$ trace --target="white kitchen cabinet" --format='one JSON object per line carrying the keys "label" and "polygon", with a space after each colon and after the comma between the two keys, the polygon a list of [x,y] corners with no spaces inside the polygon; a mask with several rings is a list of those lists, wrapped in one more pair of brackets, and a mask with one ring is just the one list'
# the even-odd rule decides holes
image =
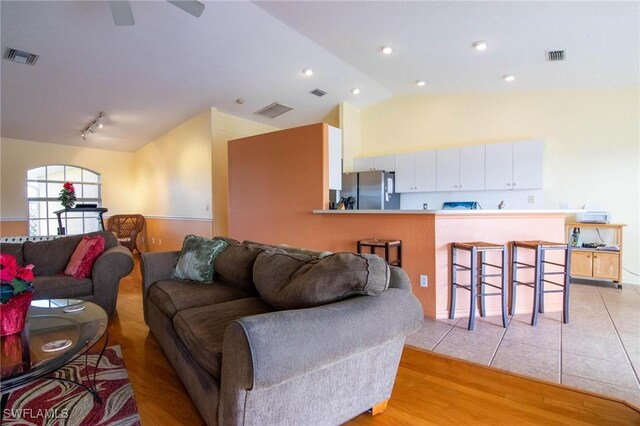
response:
{"label": "white kitchen cabinet", "polygon": [[452,148],[450,149],[439,149],[436,151],[437,163],[437,191],[459,191],[460,175],[460,148]]}
{"label": "white kitchen cabinet", "polygon": [[377,156],[373,157],[373,166],[374,170],[395,171],[395,155],[391,155]]}
{"label": "white kitchen cabinet", "polygon": [[328,146],[329,168],[329,189],[334,190],[342,190],[342,130],[328,125]]}
{"label": "white kitchen cabinet", "polygon": [[420,151],[418,152],[400,154],[396,154],[395,159],[396,188],[395,192],[399,193],[416,192],[428,192],[436,190],[436,151]]}
{"label": "white kitchen cabinet", "polygon": [[485,149],[484,145],[438,150],[437,151],[437,191],[456,191],[481,190],[485,188]]}
{"label": "white kitchen cabinet", "polygon": [[479,145],[460,148],[460,178],[459,189],[464,191],[469,190],[481,190],[485,189],[485,145]]}
{"label": "white kitchen cabinet", "polygon": [[395,155],[390,155],[379,156],[363,157],[358,157],[354,158],[354,172],[369,171],[375,170],[384,171],[395,171]]}
{"label": "white kitchen cabinet", "polygon": [[353,159],[354,163],[354,166],[353,171],[356,172],[368,171],[373,170],[373,157],[357,157]]}
{"label": "white kitchen cabinet", "polygon": [[486,189],[540,189],[543,185],[543,144],[541,140],[528,140],[486,145],[486,169],[485,178]]}
{"label": "white kitchen cabinet", "polygon": [[513,147],[513,189],[522,189],[543,188],[543,144],[541,140],[527,140],[525,141],[514,142]]}

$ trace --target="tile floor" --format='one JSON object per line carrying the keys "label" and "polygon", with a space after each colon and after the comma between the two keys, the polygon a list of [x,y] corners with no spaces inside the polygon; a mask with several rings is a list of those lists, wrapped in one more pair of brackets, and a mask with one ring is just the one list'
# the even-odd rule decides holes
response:
{"label": "tile floor", "polygon": [[477,317],[474,331],[467,331],[468,318],[449,320],[425,319],[422,328],[406,340],[407,344],[524,375],[533,377],[620,398],[640,406],[640,286],[625,284],[620,291],[615,284],[583,280],[571,284],[570,324],[562,324],[560,312],[540,314],[537,327],[530,326],[530,314],[510,316],[509,328],[502,328],[501,316]]}

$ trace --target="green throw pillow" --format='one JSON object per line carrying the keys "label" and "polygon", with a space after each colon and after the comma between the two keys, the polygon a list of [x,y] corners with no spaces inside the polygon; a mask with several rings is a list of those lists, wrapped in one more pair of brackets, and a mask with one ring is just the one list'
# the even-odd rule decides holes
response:
{"label": "green throw pillow", "polygon": [[219,239],[210,239],[193,235],[187,235],[184,240],[182,248],[177,260],[173,273],[173,277],[180,280],[189,280],[198,282],[209,283],[213,281],[214,273],[214,259],[229,245],[226,241]]}

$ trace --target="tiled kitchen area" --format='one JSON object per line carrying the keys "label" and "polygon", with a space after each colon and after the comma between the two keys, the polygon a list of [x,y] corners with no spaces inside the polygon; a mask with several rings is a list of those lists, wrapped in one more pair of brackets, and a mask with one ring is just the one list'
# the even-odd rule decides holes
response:
{"label": "tiled kitchen area", "polygon": [[510,317],[509,328],[502,328],[500,316],[477,317],[474,331],[467,331],[468,318],[458,318],[451,320],[437,320],[425,318],[422,328],[406,340],[406,344],[516,373],[626,400],[640,407],[640,285],[625,285],[619,290],[615,284],[583,280],[573,280],[570,293],[570,324],[562,324],[560,312],[540,314],[537,327],[530,326],[530,314],[520,314]]}

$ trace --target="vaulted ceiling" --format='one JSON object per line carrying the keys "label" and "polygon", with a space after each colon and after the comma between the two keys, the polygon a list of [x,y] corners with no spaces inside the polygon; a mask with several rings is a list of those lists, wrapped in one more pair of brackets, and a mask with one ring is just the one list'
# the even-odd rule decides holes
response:
{"label": "vaulted ceiling", "polygon": [[[128,151],[134,151],[207,107],[282,128],[319,121],[343,100],[362,108],[398,95],[631,87],[640,86],[640,2],[330,2],[320,1],[280,2],[209,2],[198,19],[163,1],[132,1],[135,26],[121,27],[114,25],[108,1],[1,1],[1,46],[3,55],[8,47],[41,55],[34,66],[1,60],[1,137]],[[254,112],[276,101],[294,109],[274,119],[259,117]],[[83,141],[79,131],[105,110],[104,128]],[[547,62],[545,51],[565,50],[566,61]],[[486,41],[489,47],[481,53],[470,46],[476,40]],[[316,87],[328,93],[321,98],[308,93]],[[378,50],[383,46],[393,46],[393,53],[385,56]],[[513,82],[503,81],[505,73],[516,76]],[[313,76],[302,75],[304,68],[313,68]],[[414,84],[418,79],[426,82],[421,88]],[[351,93],[353,88],[360,88],[358,96]]]}

